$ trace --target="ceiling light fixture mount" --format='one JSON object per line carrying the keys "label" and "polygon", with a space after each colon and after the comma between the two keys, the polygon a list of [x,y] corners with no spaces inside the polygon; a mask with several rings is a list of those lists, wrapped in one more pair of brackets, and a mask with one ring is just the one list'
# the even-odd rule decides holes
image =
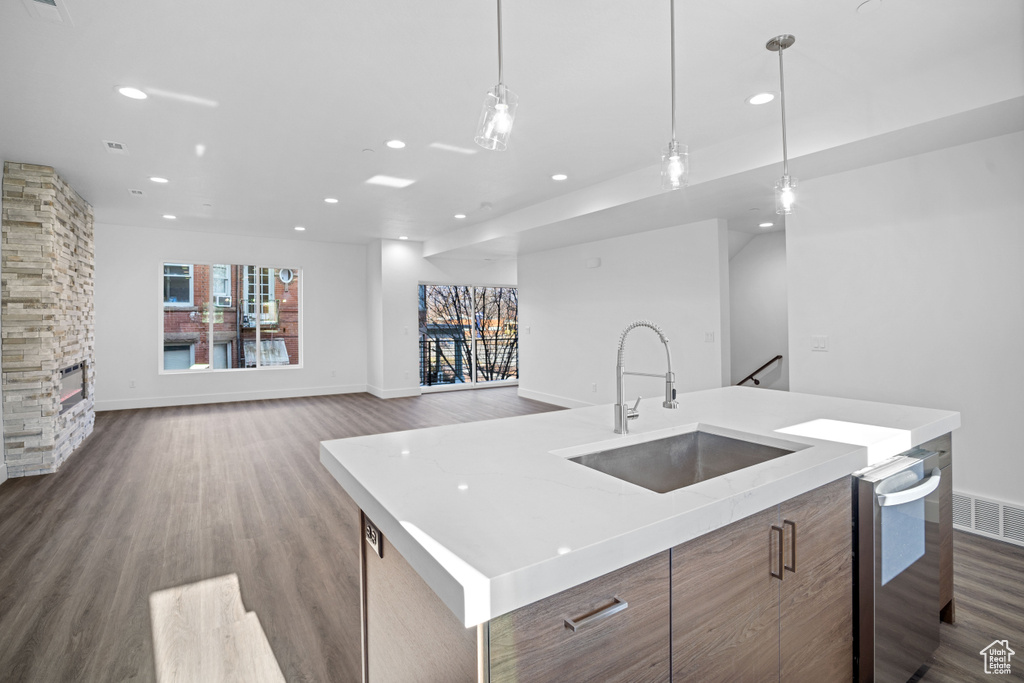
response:
{"label": "ceiling light fixture mount", "polygon": [[797,179],[789,176],[786,125],[784,74],[783,67],[783,52],[795,43],[795,36],[788,34],[783,34],[773,38],[766,43],[766,50],[779,53],[780,89],[780,95],[782,118],[783,168],[783,176],[775,183],[775,193],[776,213],[782,215],[788,215],[792,213],[795,200],[794,189],[797,183]]}
{"label": "ceiling light fixture mount", "polygon": [[506,151],[518,103],[518,96],[504,85],[503,74],[502,41],[502,23],[501,0],[497,0],[498,46],[498,83],[493,89],[487,92],[474,140],[477,144],[485,149],[497,151]]}
{"label": "ceiling light fixture mount", "polygon": [[674,190],[687,186],[689,170],[688,149],[685,144],[680,144],[676,138],[676,77],[675,68],[676,64],[675,51],[675,0],[670,0],[671,74],[671,139],[667,148],[662,155],[662,187],[667,190]]}

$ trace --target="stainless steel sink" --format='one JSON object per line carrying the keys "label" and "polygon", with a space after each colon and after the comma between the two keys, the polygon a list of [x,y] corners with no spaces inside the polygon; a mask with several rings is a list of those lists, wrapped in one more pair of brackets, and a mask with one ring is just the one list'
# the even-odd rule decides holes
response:
{"label": "stainless steel sink", "polygon": [[665,493],[783,456],[796,450],[760,444],[697,430],[660,439],[605,450],[569,458],[573,462],[583,465],[659,493]]}

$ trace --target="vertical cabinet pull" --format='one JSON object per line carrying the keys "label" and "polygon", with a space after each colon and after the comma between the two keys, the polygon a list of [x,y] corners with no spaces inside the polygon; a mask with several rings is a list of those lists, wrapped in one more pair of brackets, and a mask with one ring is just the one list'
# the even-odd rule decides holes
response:
{"label": "vertical cabinet pull", "polygon": [[623,611],[628,608],[628,602],[615,597],[611,605],[601,609],[586,616],[575,619],[564,618],[564,627],[576,632],[580,629],[590,625]]}
{"label": "vertical cabinet pull", "polygon": [[[784,580],[784,532],[783,528],[776,525],[772,525],[770,530],[769,543],[769,567],[771,576],[780,580]],[[779,570],[776,574],[773,568],[771,546],[771,535],[778,531],[778,544]]]}
{"label": "vertical cabinet pull", "polygon": [[792,564],[784,564],[784,569],[796,573],[797,541],[797,530],[795,522],[788,520],[784,520],[783,525],[791,527],[791,558]]}

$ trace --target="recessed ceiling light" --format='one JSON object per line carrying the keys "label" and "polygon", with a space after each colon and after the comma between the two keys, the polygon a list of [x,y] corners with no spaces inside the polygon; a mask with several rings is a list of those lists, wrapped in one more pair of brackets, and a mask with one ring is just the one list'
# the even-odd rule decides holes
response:
{"label": "recessed ceiling light", "polygon": [[366,183],[396,188],[403,188],[407,187],[415,182],[415,180],[394,177],[382,175],[376,175],[365,181]]}
{"label": "recessed ceiling light", "polygon": [[774,226],[774,222],[763,222],[759,224],[759,228],[765,229],[770,228]]}
{"label": "recessed ceiling light", "polygon": [[306,229],[305,227],[301,226],[295,226],[294,229],[296,231],[305,231]]}
{"label": "recessed ceiling light", "polygon": [[164,219],[171,220],[176,220],[176,216],[174,215],[169,214],[165,214],[162,216]]}
{"label": "recessed ceiling light", "polygon": [[464,219],[466,218],[466,214],[459,213],[454,215],[454,218],[459,219]]}
{"label": "recessed ceiling light", "polygon": [[148,178],[152,181],[152,182],[162,184],[168,183],[169,181],[168,179],[161,177],[154,177],[156,176]]}
{"label": "recessed ceiling light", "polygon": [[330,204],[337,204],[339,200],[336,198],[329,197],[324,199],[324,202]]}
{"label": "recessed ceiling light", "polygon": [[553,180],[558,181],[562,181],[566,180],[568,176],[565,174],[560,174],[555,174],[551,176]]}
{"label": "recessed ceiling light", "polygon": [[398,240],[407,240],[409,239],[408,236],[399,236]]}
{"label": "recessed ceiling light", "polygon": [[149,98],[147,94],[141,90],[133,87],[124,86],[117,88],[117,92],[126,97],[131,99],[142,100]]}
{"label": "recessed ceiling light", "polygon": [[397,139],[393,139],[385,142],[386,146],[392,149],[402,149],[407,145],[402,141]]}
{"label": "recessed ceiling light", "polygon": [[751,96],[747,98],[746,102],[752,105],[761,105],[773,101],[775,98],[775,94],[771,92],[763,92]]}

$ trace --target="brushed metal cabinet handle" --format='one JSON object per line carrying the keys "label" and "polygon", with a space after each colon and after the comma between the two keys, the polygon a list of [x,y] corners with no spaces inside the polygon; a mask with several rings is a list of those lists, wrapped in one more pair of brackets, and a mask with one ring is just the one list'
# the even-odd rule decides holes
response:
{"label": "brushed metal cabinet handle", "polygon": [[566,618],[563,625],[575,632],[585,627],[612,616],[623,611],[628,608],[628,602],[621,600],[617,597],[615,597],[612,604],[593,613],[582,618],[572,619]]}
{"label": "brushed metal cabinet handle", "polygon": [[791,553],[792,565],[784,564],[784,569],[796,573],[797,542],[797,528],[795,522],[788,520],[784,520],[783,525],[792,527],[791,546]]}
{"label": "brushed metal cabinet handle", "polygon": [[[783,569],[784,563],[784,533],[783,528],[773,524],[770,529],[769,542],[769,568],[771,576],[780,580],[784,580],[784,573]],[[778,544],[779,566],[780,568],[777,574],[772,568],[771,535],[773,532],[778,532]]]}

